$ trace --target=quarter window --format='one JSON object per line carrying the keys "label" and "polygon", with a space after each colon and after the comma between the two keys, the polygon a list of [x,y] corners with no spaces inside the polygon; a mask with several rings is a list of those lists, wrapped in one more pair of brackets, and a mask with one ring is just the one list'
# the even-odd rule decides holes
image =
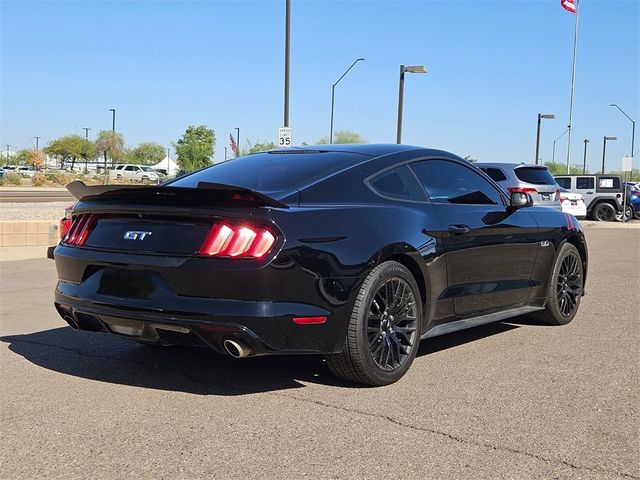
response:
{"label": "quarter window", "polygon": [[565,178],[560,178],[556,177],[555,179],[557,184],[561,187],[570,190],[571,188],[571,178],[563,177]]}
{"label": "quarter window", "polygon": [[426,190],[432,202],[439,203],[466,204],[503,204],[502,198],[497,189],[476,172],[470,168],[451,161],[441,160],[426,160],[411,164],[411,167]]}
{"label": "quarter window", "polygon": [[383,196],[401,200],[426,201],[424,193],[413,175],[406,165],[386,171],[375,177],[369,181],[370,186],[379,194]]}

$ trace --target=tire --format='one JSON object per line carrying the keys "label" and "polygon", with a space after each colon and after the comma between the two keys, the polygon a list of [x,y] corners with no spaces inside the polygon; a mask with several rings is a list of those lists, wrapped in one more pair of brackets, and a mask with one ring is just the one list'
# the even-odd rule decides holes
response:
{"label": "tire", "polygon": [[359,291],[349,323],[346,337],[342,352],[325,356],[329,368],[335,376],[350,381],[375,386],[387,385],[396,382],[404,375],[411,365],[419,348],[422,319],[422,303],[418,287],[413,276],[407,268],[393,260],[381,264],[369,273]]}
{"label": "tire", "polygon": [[596,205],[593,211],[592,215],[594,220],[601,221],[607,221],[609,222],[615,220],[616,210],[611,204],[602,202]]}
{"label": "tire", "polygon": [[634,214],[632,206],[627,204],[625,210],[626,214],[625,212],[624,219],[623,216],[622,211],[616,212],[615,219],[620,222],[626,222],[632,219]]}
{"label": "tire", "polygon": [[548,325],[565,325],[572,321],[578,310],[583,290],[584,277],[582,260],[576,247],[566,242],[560,250],[556,258],[547,291],[547,297],[545,309],[531,314],[532,318],[540,323]]}

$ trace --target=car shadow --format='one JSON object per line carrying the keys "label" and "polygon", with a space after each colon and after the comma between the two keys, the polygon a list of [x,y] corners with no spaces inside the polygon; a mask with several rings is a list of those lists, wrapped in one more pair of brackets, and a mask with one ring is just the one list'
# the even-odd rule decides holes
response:
{"label": "car shadow", "polygon": [[[97,381],[161,390],[176,391],[201,395],[231,396],[299,388],[311,383],[350,388],[368,388],[360,385],[342,381],[333,376],[321,355],[287,356],[265,356],[237,360],[204,348],[174,347],[160,347],[140,344],[117,336],[72,330],[69,326],[31,333],[0,337],[0,341],[9,344],[9,350],[36,365],[56,372]],[[495,323],[452,334],[431,338],[421,344],[418,353],[418,357],[452,348],[493,335],[499,334],[518,327],[514,325]]]}

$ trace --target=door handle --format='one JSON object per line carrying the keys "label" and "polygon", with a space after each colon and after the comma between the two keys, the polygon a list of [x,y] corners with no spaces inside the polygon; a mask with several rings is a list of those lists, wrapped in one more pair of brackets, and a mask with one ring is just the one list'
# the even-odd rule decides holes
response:
{"label": "door handle", "polygon": [[592,191],[588,191],[588,192],[585,193],[587,194],[593,194],[593,192]]}
{"label": "door handle", "polygon": [[454,225],[449,225],[448,227],[448,231],[453,234],[458,235],[465,234],[469,232],[471,230],[469,226],[461,224],[456,224]]}

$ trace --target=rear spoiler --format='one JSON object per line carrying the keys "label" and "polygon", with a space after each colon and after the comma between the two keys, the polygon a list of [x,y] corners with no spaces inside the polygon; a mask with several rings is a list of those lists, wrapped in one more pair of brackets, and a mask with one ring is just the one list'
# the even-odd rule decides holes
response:
{"label": "rear spoiler", "polygon": [[81,181],[77,180],[68,184],[66,188],[76,199],[83,201],[114,199],[150,199],[154,198],[166,200],[172,197],[178,198],[195,197],[219,200],[279,208],[290,208],[285,204],[260,192],[241,187],[205,182],[199,182],[196,188],[190,188],[155,185],[101,185],[87,186]]}

